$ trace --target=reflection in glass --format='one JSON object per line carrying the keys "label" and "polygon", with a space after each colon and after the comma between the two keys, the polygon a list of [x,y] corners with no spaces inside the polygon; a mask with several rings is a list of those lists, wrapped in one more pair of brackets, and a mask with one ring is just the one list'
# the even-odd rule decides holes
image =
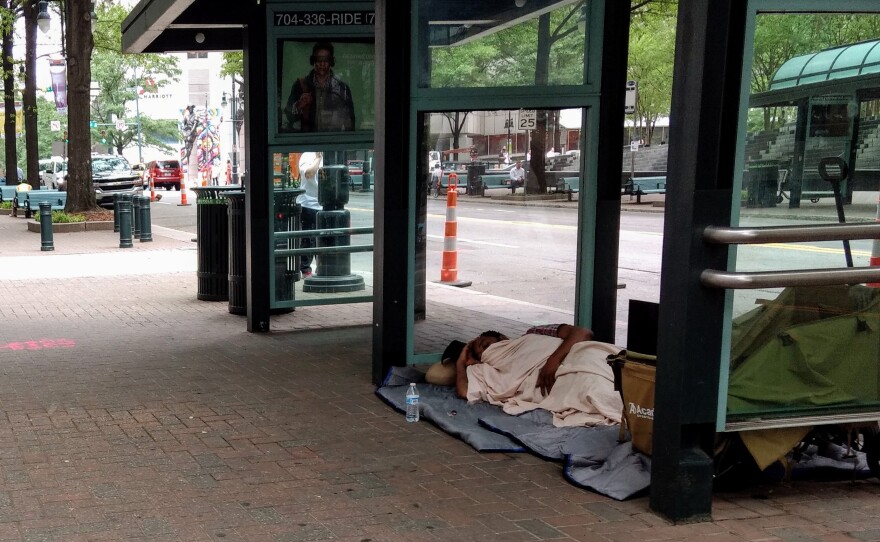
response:
{"label": "reflection in glass", "polygon": [[372,301],[372,270],[373,198],[372,151],[310,151],[273,155],[273,172],[272,215],[274,219],[273,258],[274,307]]}
{"label": "reflection in glass", "polygon": [[[756,26],[749,101],[741,167],[741,192],[735,192],[733,205],[739,226],[752,227],[825,224],[865,219],[865,208],[873,217],[880,178],[880,152],[869,144],[879,133],[877,85],[864,75],[870,71],[872,51],[879,51],[878,15],[758,14]],[[880,409],[878,370],[880,339],[880,292],[863,285],[731,291],[731,346],[727,421]],[[837,268],[870,265],[872,241],[836,241],[736,246],[733,269],[742,272]],[[780,47],[776,37],[785,35],[787,47]],[[825,33],[823,28],[836,28],[841,32]],[[843,167],[825,167],[833,162]]]}
{"label": "reflection in glass", "polygon": [[[438,355],[452,339],[468,340],[491,328],[514,338],[533,325],[551,323],[573,323],[577,267],[578,197],[581,181],[581,123],[583,109],[572,110],[528,111],[517,110],[448,112],[423,114],[416,182],[415,295],[415,353]],[[471,285],[458,288],[448,280],[449,262],[454,262],[455,281]],[[533,129],[521,130],[518,123],[525,118]]]}
{"label": "reflection in glass", "polygon": [[421,51],[424,56],[419,86],[435,88],[580,85],[584,83],[585,33],[590,4],[584,1],[572,2],[551,11],[544,11],[550,4],[541,0],[526,2],[476,2],[468,0],[420,0],[418,9],[425,25],[420,29]]}

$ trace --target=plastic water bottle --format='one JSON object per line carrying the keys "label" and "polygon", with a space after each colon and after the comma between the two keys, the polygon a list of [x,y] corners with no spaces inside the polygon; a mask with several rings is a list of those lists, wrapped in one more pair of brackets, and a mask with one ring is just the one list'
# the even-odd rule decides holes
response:
{"label": "plastic water bottle", "polygon": [[419,421],[419,394],[415,383],[410,383],[409,387],[406,393],[406,422],[415,422]]}

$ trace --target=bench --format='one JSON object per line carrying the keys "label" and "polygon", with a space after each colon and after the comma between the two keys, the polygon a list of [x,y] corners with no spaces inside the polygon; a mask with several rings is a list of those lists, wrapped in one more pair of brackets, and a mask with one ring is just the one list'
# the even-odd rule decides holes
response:
{"label": "bench", "polygon": [[510,188],[510,172],[505,172],[503,173],[488,173],[481,175],[481,178],[483,190],[499,188]]}
{"label": "bench", "polygon": [[554,193],[566,193],[569,201],[572,201],[573,194],[577,194],[579,191],[579,187],[580,181],[579,177],[562,177],[557,180],[554,187],[550,190]]}
{"label": "bench", "polygon": [[5,201],[13,202],[15,198],[16,190],[16,186],[0,186],[0,202],[7,202]]}
{"label": "bench", "polygon": [[25,213],[25,218],[30,218],[34,212],[39,212],[41,202],[50,202],[52,210],[65,210],[67,192],[43,190],[32,190],[18,193],[13,203],[13,216],[17,216],[17,208],[23,208]]}
{"label": "bench", "polygon": [[665,194],[666,176],[660,177],[638,177],[626,180],[623,187],[623,195],[637,196],[637,203],[641,203],[641,196],[647,194]]}

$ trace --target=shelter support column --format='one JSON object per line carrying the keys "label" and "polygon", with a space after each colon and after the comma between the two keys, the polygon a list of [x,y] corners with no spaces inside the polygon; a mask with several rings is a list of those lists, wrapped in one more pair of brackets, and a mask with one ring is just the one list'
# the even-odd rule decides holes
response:
{"label": "shelter support column", "polygon": [[407,358],[407,327],[412,308],[409,284],[413,276],[413,263],[410,254],[410,232],[414,227],[414,222],[410,217],[410,194],[413,188],[409,172],[409,153],[400,150],[409,148],[412,135],[410,112],[411,51],[414,47],[411,34],[411,1],[375,0],[376,70],[376,110],[375,173],[374,250],[373,357],[373,382],[379,385],[392,365],[405,365]]}
{"label": "shelter support column", "polygon": [[246,285],[247,329],[251,332],[269,332],[270,302],[271,304],[269,257],[270,252],[269,237],[274,226],[269,217],[270,178],[268,152],[268,121],[265,97],[269,96],[267,63],[265,58],[266,38],[266,22],[265,5],[255,4],[249,6],[249,20],[244,32],[244,86],[247,117],[245,139],[248,170],[244,181],[246,197],[245,211],[246,221]]}
{"label": "shelter support column", "polygon": [[671,114],[675,121],[671,126],[667,194],[662,268],[650,508],[677,522],[701,521],[710,519],[712,497],[713,451],[717,410],[725,292],[702,287],[699,274],[705,268],[727,269],[727,248],[704,245],[700,233],[709,224],[729,225],[742,76],[743,38],[747,2],[740,0],[680,0]]}
{"label": "shelter support column", "polygon": [[[631,2],[627,1],[604,2],[604,40],[602,53],[601,100],[599,107],[599,133],[603,135],[598,138],[597,166],[596,229],[593,240],[594,246],[592,296],[578,296],[579,302],[577,309],[576,322],[586,323],[585,315],[590,314],[590,325],[597,340],[615,343],[616,317],[621,202],[620,175],[622,164],[619,141],[623,138],[625,95],[620,89],[625,89]],[[588,271],[584,265],[580,263],[578,276]],[[582,263],[585,258],[577,258]]]}

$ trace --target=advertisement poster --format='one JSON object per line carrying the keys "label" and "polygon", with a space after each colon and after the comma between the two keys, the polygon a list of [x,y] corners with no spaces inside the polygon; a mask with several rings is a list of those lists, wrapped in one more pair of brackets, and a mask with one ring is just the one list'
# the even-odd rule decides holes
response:
{"label": "advertisement poster", "polygon": [[361,130],[372,130],[374,126],[374,46],[372,42],[358,41],[316,41],[284,40],[279,42],[278,60],[279,103],[278,120],[278,133],[325,132],[341,132]]}

